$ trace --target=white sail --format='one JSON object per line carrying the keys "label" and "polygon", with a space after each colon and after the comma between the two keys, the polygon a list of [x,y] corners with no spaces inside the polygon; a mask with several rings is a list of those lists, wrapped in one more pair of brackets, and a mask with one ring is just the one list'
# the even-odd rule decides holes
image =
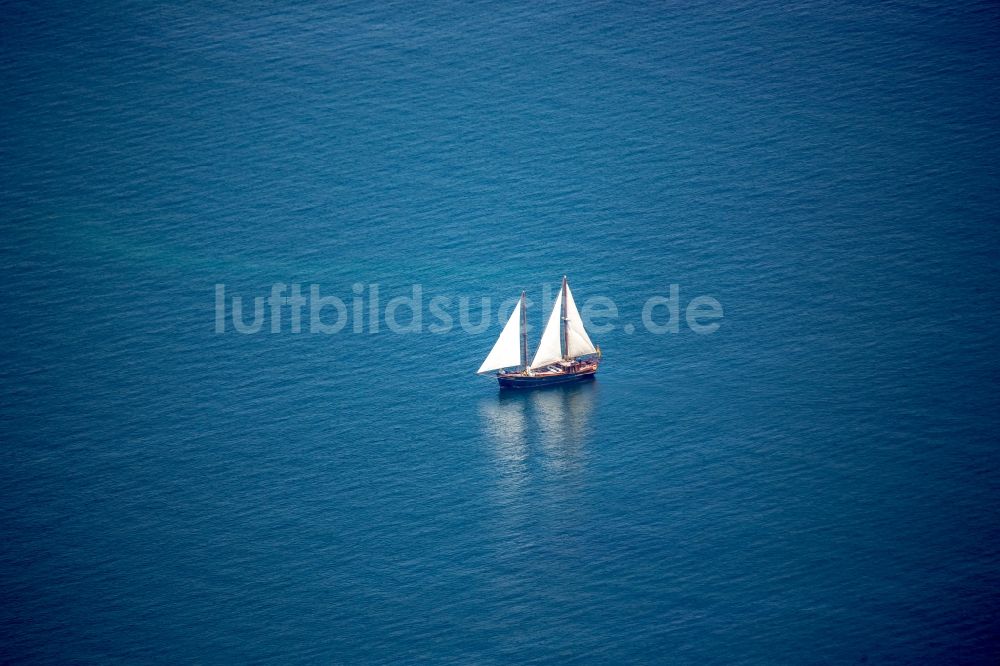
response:
{"label": "white sail", "polygon": [[491,351],[477,372],[482,373],[508,367],[519,366],[521,362],[520,342],[521,334],[521,315],[522,301],[519,300]]}
{"label": "white sail", "polygon": [[562,288],[559,293],[547,322],[534,357],[529,367],[534,369],[562,360],[560,316],[562,304]]}
{"label": "white sail", "polygon": [[596,349],[585,330],[580,314],[576,307],[572,294],[567,283],[565,290],[566,294],[566,300],[567,356],[574,357],[596,353]]}

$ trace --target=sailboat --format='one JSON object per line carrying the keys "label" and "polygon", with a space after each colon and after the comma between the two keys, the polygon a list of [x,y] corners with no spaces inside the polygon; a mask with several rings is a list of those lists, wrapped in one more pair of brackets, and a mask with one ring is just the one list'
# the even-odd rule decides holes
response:
{"label": "sailboat", "polygon": [[482,374],[496,371],[496,376],[501,388],[532,388],[594,379],[601,358],[600,349],[593,344],[586,331],[570,290],[566,276],[563,276],[560,291],[548,319],[537,349],[530,363],[526,328],[526,301],[524,291],[494,346],[477,373]]}

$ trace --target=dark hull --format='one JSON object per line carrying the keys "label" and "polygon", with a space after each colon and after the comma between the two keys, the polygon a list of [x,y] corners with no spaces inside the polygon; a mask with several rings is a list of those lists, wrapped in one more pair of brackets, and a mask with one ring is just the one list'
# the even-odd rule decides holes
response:
{"label": "dark hull", "polygon": [[582,371],[540,376],[531,376],[519,374],[501,374],[497,376],[500,388],[521,389],[531,389],[591,380],[595,377],[597,368],[590,368]]}

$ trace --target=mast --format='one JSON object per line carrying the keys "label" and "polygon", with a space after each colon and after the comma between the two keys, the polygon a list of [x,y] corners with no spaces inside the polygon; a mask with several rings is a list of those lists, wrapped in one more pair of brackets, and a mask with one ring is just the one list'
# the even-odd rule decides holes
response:
{"label": "mast", "polygon": [[567,319],[567,301],[566,297],[567,283],[567,278],[564,274],[562,281],[561,318],[562,333],[563,353],[563,358],[568,360],[569,356],[568,334]]}
{"label": "mast", "polygon": [[526,325],[526,309],[525,292],[522,290],[521,299],[521,313],[520,320],[521,342],[521,364],[523,372],[528,370],[528,347]]}

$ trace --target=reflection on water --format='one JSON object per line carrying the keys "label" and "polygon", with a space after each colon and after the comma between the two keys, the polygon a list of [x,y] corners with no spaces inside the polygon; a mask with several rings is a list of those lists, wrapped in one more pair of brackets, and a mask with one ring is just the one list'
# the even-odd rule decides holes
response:
{"label": "reflection on water", "polygon": [[536,391],[531,398],[536,415],[546,462],[555,469],[566,469],[580,463],[584,447],[584,439],[588,430],[589,418],[594,395],[594,384],[589,382],[564,388],[562,390]]}
{"label": "reflection on water", "polygon": [[510,401],[490,399],[481,401],[479,408],[481,416],[481,426],[495,446],[495,455],[504,482],[512,491],[523,483],[527,469],[527,431],[528,427],[525,403],[521,401]]}
{"label": "reflection on water", "polygon": [[[514,558],[534,546],[531,535],[540,530],[545,533],[566,535],[572,533],[579,518],[579,492],[586,483],[586,451],[592,436],[592,416],[599,387],[594,381],[579,384],[524,391],[499,391],[479,402],[480,422],[485,441],[490,442],[497,472],[496,487],[487,493],[498,511],[495,524],[496,538],[506,544]],[[517,584],[515,579],[502,584]]]}
{"label": "reflection on water", "polygon": [[480,402],[481,426],[486,438],[494,444],[496,460],[508,482],[515,486],[523,483],[531,454],[540,454],[542,464],[555,471],[565,470],[580,466],[590,432],[590,418],[598,388],[597,382],[585,382],[579,384],[524,391],[502,391]]}

